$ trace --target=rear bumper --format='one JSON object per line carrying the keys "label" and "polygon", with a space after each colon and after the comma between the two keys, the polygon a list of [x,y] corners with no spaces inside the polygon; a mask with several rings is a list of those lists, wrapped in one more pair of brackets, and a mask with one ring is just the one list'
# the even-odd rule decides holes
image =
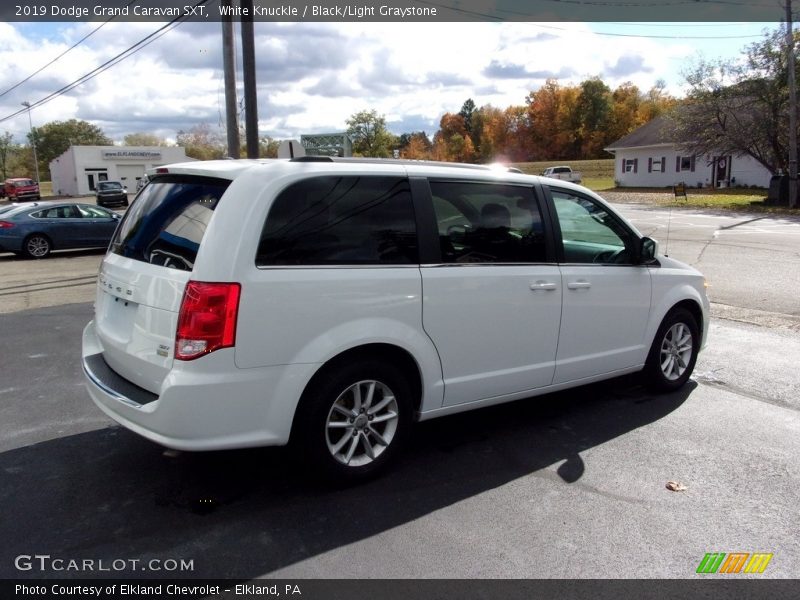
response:
{"label": "rear bumper", "polygon": [[199,451],[286,444],[288,440],[297,403],[305,385],[316,369],[316,365],[293,365],[254,369],[238,369],[233,365],[233,349],[218,351],[195,361],[179,363],[164,380],[158,395],[143,389],[114,372],[102,358],[103,349],[95,332],[94,322],[89,322],[83,333],[82,364],[86,386],[93,401],[108,416],[133,432],[164,446],[180,450]]}

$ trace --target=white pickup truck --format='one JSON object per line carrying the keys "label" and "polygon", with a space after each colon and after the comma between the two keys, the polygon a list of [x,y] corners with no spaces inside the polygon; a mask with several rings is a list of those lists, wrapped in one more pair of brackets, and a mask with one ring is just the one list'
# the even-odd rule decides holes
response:
{"label": "white pickup truck", "polygon": [[574,171],[568,166],[555,166],[546,168],[542,173],[543,176],[556,179],[563,180],[575,183],[581,183],[582,177],[580,172]]}

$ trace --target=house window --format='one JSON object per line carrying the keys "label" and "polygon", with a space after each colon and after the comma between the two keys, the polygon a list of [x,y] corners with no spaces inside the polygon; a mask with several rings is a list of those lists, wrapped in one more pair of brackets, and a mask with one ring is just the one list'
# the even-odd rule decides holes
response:
{"label": "house window", "polygon": [[657,172],[665,172],[666,158],[664,157],[658,157],[654,158],[648,158],[648,173]]}
{"label": "house window", "polygon": [[687,171],[695,172],[695,156],[676,156],[676,172]]}
{"label": "house window", "polygon": [[638,167],[638,159],[623,159],[623,171],[626,173],[637,173]]}

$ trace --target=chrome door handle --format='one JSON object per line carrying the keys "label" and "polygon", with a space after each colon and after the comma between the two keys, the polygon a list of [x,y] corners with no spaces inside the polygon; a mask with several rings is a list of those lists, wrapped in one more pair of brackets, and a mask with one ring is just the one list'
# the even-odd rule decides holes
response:
{"label": "chrome door handle", "polygon": [[537,282],[530,284],[530,289],[534,291],[541,291],[539,290],[550,291],[558,289],[556,283],[543,281],[537,281]]}
{"label": "chrome door handle", "polygon": [[582,279],[581,281],[574,281],[567,284],[568,289],[576,290],[581,289],[587,289],[591,287],[591,283]]}

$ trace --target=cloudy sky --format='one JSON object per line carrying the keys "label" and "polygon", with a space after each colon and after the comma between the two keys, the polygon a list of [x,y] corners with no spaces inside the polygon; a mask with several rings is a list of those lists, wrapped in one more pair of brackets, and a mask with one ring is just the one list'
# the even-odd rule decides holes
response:
{"label": "cloudy sky", "polygon": [[[683,95],[681,73],[700,53],[708,58],[739,56],[741,49],[775,24],[759,23],[647,24],[625,23],[256,23],[255,27],[260,134],[282,139],[312,133],[344,130],[346,118],[358,110],[373,108],[385,116],[394,134],[419,130],[435,133],[442,113],[457,112],[468,97],[478,105],[491,104],[502,108],[524,104],[525,96],[552,77],[567,85],[597,75],[612,87],[629,80],[645,91],[662,78],[673,95]],[[97,124],[116,142],[129,133],[149,132],[174,141],[176,132],[204,122],[215,128],[225,123],[220,23],[184,23],[167,32],[140,51],[90,81],[31,110],[33,125],[76,117]],[[21,142],[28,130],[28,116],[20,103],[35,103],[76,80],[166,24],[111,22],[97,29],[100,23],[0,23],[0,120],[22,110],[22,114],[0,121],[0,132],[9,131]],[[96,29],[85,41],[24,83],[19,83]]]}

